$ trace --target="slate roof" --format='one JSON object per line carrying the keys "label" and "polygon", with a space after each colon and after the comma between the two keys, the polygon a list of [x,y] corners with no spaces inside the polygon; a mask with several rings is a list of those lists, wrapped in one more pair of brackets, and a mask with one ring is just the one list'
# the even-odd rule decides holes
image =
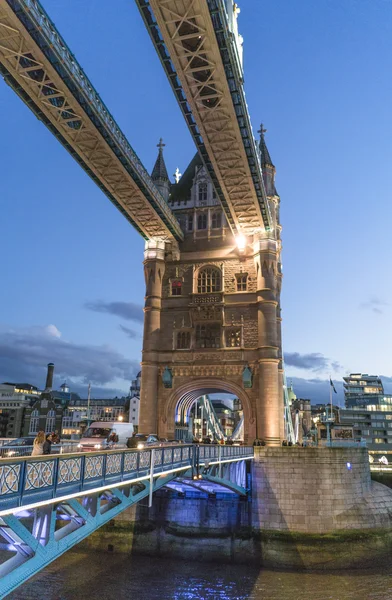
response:
{"label": "slate roof", "polygon": [[151,176],[153,180],[162,180],[169,181],[169,179],[164,159],[162,147],[159,147],[158,157],[157,157]]}
{"label": "slate roof", "polygon": [[178,184],[172,184],[170,196],[169,201],[183,200],[188,198],[193,182],[195,174],[195,168],[203,166],[202,160],[197,152],[186,169],[180,180]]}

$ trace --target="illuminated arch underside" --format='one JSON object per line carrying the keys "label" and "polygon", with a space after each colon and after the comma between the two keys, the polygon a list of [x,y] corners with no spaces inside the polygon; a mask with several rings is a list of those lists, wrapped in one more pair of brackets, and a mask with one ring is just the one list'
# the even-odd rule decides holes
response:
{"label": "illuminated arch underside", "polygon": [[175,413],[175,417],[176,423],[181,424],[187,424],[189,419],[189,414],[192,407],[196,400],[202,396],[214,393],[225,393],[232,394],[224,389],[218,388],[220,389],[207,387],[205,388],[200,388],[196,390],[190,391],[184,394],[177,403]]}

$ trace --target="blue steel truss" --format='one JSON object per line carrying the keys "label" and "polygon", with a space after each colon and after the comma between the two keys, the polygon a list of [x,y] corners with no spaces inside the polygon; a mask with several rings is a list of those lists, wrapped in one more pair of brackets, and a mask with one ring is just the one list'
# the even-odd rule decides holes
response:
{"label": "blue steel truss", "polygon": [[[5,0],[31,37],[38,46],[84,111],[87,116],[132,178],[177,241],[184,237],[176,218],[162,196],[127,139],[81,67],[38,0]],[[97,177],[57,128],[50,122],[37,105],[21,87],[4,65],[0,63],[0,72],[4,79],[44,123],[108,197],[146,240],[147,237],[130,215],[124,210],[111,193]],[[66,115],[69,121],[69,126],[75,129],[81,126],[73,116]],[[52,98],[53,103],[57,98]]]}
{"label": "blue steel truss", "polygon": [[[266,231],[271,230],[270,214],[262,174],[260,159],[255,143],[243,87],[243,78],[238,66],[235,45],[231,37],[224,0],[207,0],[208,5],[222,60],[241,134],[248,163]],[[217,195],[225,212],[226,217],[234,233],[236,228],[231,212],[223,191],[220,185],[196,122],[188,102],[179,77],[175,69],[148,0],[135,0],[157,53],[165,71],[176,98],[203,162],[213,183]]]}
{"label": "blue steel truss", "polygon": [[[167,484],[178,475],[190,477],[214,477],[214,481],[243,494],[247,491],[236,474],[243,472],[242,462],[253,458],[253,447],[199,446],[181,444],[144,450],[116,450],[112,451],[36,457],[21,457],[13,459],[0,459],[0,549],[10,553],[10,558],[0,566],[0,599],[5,596],[62,554],[120,513],[147,496],[152,500],[153,492]],[[234,467],[230,473],[230,464],[239,465]]]}

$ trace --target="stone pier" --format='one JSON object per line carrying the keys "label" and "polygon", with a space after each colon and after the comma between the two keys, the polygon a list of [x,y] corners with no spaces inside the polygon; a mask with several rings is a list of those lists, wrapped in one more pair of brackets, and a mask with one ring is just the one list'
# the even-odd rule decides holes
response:
{"label": "stone pier", "polygon": [[252,470],[252,496],[246,500],[238,497],[214,498],[178,498],[163,490],[154,499],[153,507],[138,505],[122,514],[110,524],[87,539],[84,545],[104,550],[111,549],[122,552],[179,558],[189,560],[246,563],[269,567],[307,569],[341,569],[377,565],[388,559],[392,543],[392,490],[381,484],[371,481],[367,449],[315,448],[286,448],[262,447],[255,449],[256,454]]}

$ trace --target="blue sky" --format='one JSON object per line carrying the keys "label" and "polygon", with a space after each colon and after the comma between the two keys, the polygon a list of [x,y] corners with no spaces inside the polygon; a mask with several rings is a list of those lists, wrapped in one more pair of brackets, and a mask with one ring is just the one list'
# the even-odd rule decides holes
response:
{"label": "blue sky", "polygon": [[[266,138],[277,172],[277,184],[282,206],[284,287],[282,296],[284,345],[288,378],[292,377],[298,394],[319,401],[328,398],[328,374],[338,381],[349,371],[383,374],[387,386],[392,382],[389,351],[392,326],[390,259],[392,132],[390,109],[392,102],[392,13],[390,0],[274,0],[248,0],[240,3],[239,29],[244,37],[245,89],[255,133],[261,120],[268,130]],[[81,393],[91,379],[96,396],[125,392],[140,360],[144,285],[142,269],[143,241],[76,163],[6,85],[0,81],[1,133],[0,156],[1,243],[2,292],[0,296],[0,380],[26,380],[42,386],[46,362],[55,361],[58,378],[67,378]],[[166,144],[165,157],[169,173],[185,168],[196,151],[133,0],[116,0],[114,4],[99,0],[43,1],[43,4],[148,170],[152,169],[160,136]]]}

